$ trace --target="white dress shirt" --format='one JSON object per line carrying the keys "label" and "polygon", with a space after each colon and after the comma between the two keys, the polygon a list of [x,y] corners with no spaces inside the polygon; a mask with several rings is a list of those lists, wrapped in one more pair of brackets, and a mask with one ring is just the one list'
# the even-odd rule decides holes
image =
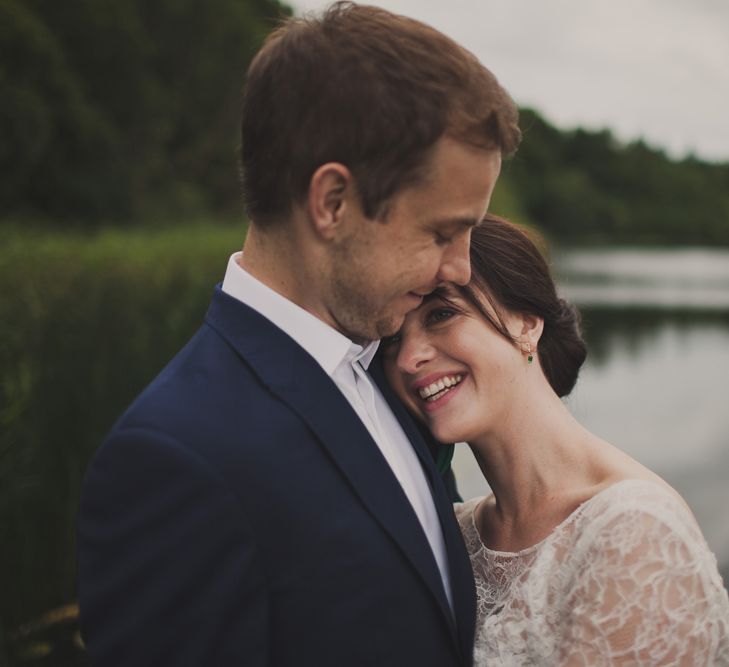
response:
{"label": "white dress shirt", "polygon": [[321,320],[256,279],[239,265],[238,260],[243,254],[239,252],[230,257],[222,288],[225,293],[254,309],[283,331],[310,354],[330,377],[345,397],[371,435],[401,486],[424,530],[440,572],[449,604],[453,608],[447,558],[442,531],[429,486],[419,460],[402,428],[376,384],[372,382],[366,371],[378,348],[379,341],[374,341],[365,346],[356,344]]}

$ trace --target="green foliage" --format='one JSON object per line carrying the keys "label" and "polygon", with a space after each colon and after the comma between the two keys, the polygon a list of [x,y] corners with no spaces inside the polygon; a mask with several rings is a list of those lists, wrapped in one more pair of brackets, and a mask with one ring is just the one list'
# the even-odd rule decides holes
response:
{"label": "green foliage", "polygon": [[8,629],[75,598],[75,517],[82,477],[89,458],[122,410],[189,338],[202,321],[214,284],[223,278],[227,256],[243,245],[244,227],[214,227],[199,225],[170,230],[124,232],[108,231],[91,237],[78,234],[40,234],[0,228],[0,539],[0,625]]}
{"label": "green foliage", "polygon": [[503,174],[509,169],[507,164],[504,172],[497,182],[491,200],[489,210],[490,212],[518,223],[523,223],[528,221],[528,217],[523,207],[521,199],[515,189],[512,181]]}
{"label": "green foliage", "polygon": [[558,131],[532,110],[523,110],[521,123],[525,138],[517,155],[504,169],[505,187],[518,194],[521,206],[528,217],[554,239],[571,244],[598,243],[729,245],[729,164],[709,164],[690,157],[681,161],[670,161],[663,152],[649,147],[641,141],[620,145],[607,130],[591,132],[580,129],[569,132]]}
{"label": "green foliage", "polygon": [[140,216],[171,215],[238,209],[239,189],[235,170],[239,100],[246,65],[278,17],[291,12],[275,0],[174,0],[99,2],[92,0],[0,0],[0,90],[3,102],[0,114],[4,140],[0,146],[0,200],[5,217],[31,216],[96,225],[103,219],[127,222]]}
{"label": "green foliage", "polygon": [[[240,209],[236,162],[240,97],[246,65],[278,18],[292,11],[276,0],[123,0],[109,4],[88,0],[0,0],[0,124],[4,130],[0,150],[0,207],[6,220],[43,218],[55,225],[97,227],[109,221],[130,225],[132,220],[229,214]],[[708,164],[692,157],[677,162],[640,141],[621,146],[608,131],[559,131],[530,109],[522,111],[523,144],[514,159],[505,165],[492,210],[542,228],[550,237],[569,243],[729,244],[729,164]]]}

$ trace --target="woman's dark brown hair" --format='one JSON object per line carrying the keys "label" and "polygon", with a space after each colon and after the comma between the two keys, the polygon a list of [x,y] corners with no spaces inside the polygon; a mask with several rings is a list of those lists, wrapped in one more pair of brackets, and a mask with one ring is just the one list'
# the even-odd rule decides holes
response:
{"label": "woman's dark brown hair", "polygon": [[[572,305],[557,295],[556,287],[547,263],[536,245],[524,230],[503,218],[488,214],[480,225],[472,230],[470,255],[473,278],[467,286],[459,288],[462,293],[496,329],[501,335],[516,343],[498,314],[506,311],[526,315],[533,315],[544,319],[544,329],[537,348],[538,357],[547,380],[560,398],[570,393],[576,382],[580,368],[586,357],[586,348],[581,332],[579,312]],[[484,297],[491,306],[497,317],[484,308]]]}
{"label": "woman's dark brown hair", "polygon": [[429,25],[374,7],[339,1],[321,15],[288,19],[270,35],[249,68],[243,97],[241,167],[247,214],[260,227],[285,219],[294,203],[303,202],[315,169],[328,162],[344,163],[354,175],[366,217],[383,218],[392,195],[421,179],[432,148],[443,135],[489,150],[497,150],[506,156],[516,150],[520,137],[516,105],[493,75],[469,52]]}

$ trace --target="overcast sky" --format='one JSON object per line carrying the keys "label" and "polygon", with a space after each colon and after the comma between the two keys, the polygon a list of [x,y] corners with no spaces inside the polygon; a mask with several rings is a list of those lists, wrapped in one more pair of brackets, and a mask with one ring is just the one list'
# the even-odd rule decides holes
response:
{"label": "overcast sky", "polygon": [[[677,158],[691,151],[708,160],[729,162],[729,0],[372,0],[368,2],[431,24],[475,53],[495,74],[519,104],[534,107],[559,127],[609,128],[622,140],[643,137],[649,144],[661,147]],[[319,10],[329,3],[318,0],[295,0],[291,3],[298,11]]]}

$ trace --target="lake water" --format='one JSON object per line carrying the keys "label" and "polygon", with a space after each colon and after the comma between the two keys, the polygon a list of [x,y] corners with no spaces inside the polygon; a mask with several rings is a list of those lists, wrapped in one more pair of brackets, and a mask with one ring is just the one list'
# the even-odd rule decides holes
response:
{"label": "lake water", "polygon": [[[614,444],[662,476],[682,494],[694,512],[726,578],[729,573],[729,251],[708,249],[664,250],[609,249],[561,251],[552,255],[562,294],[581,307],[589,352],[574,393],[565,401],[574,415],[589,429]],[[462,495],[467,499],[489,491],[466,445],[457,446],[454,464]]]}

